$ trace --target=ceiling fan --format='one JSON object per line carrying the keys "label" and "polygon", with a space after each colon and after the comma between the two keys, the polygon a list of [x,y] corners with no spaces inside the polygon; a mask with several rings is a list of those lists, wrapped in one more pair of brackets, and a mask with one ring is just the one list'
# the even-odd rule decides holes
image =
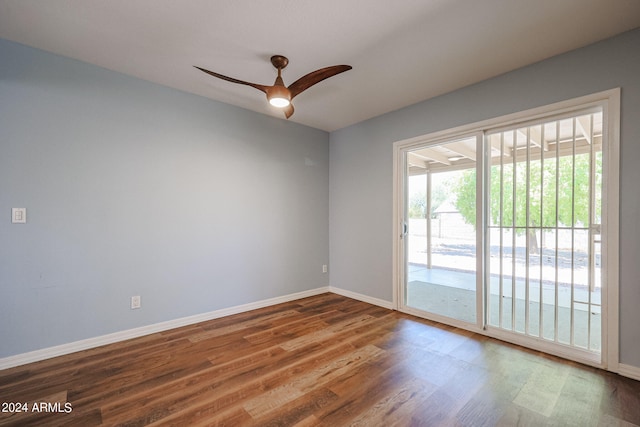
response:
{"label": "ceiling fan", "polygon": [[305,75],[287,87],[284,84],[281,75],[282,70],[288,65],[289,61],[285,56],[279,55],[273,55],[270,60],[273,66],[279,71],[276,79],[274,85],[270,86],[262,85],[244,81],[233,78],[196,66],[194,67],[212,76],[234,83],[246,85],[253,87],[265,93],[270,104],[277,107],[282,108],[287,119],[294,113],[294,108],[291,102],[294,97],[310,87],[328,78],[353,68],[348,65],[338,65],[322,68]]}

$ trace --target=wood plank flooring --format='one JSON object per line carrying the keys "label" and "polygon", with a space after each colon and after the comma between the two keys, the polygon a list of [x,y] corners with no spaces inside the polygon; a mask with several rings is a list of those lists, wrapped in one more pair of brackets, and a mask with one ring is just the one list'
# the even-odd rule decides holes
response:
{"label": "wood plank flooring", "polygon": [[7,411],[10,403],[27,403],[27,412],[0,412],[0,426],[140,426],[149,425],[201,426],[218,425],[241,426],[514,426],[640,426],[640,382],[460,330],[328,293],[22,366],[0,372],[0,402]]}

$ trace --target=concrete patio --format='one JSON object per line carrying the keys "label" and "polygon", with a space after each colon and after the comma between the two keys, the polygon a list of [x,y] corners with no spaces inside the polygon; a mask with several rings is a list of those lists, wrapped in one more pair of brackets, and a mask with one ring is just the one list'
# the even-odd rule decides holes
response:
{"label": "concrete patio", "polygon": [[[425,264],[409,263],[408,268],[407,291],[407,306],[468,322],[476,323],[475,303],[476,299],[476,276],[474,271],[435,266],[429,269]],[[500,285],[498,276],[491,276],[489,307],[489,324],[494,327],[499,327],[525,334],[525,278],[516,276],[515,285],[510,277],[503,279],[502,306],[502,324],[500,324]],[[573,323],[574,345],[594,351],[601,351],[601,315],[599,306],[590,306],[575,301],[589,302],[589,292],[587,286],[573,285],[574,316]],[[532,279],[529,284],[529,322],[528,335],[540,336],[540,298],[542,294],[542,338],[554,341],[555,337],[556,310],[554,309],[556,296],[556,284]],[[567,283],[558,283],[557,290],[558,305],[557,316],[558,342],[569,345],[571,338],[571,316],[572,286]],[[600,303],[600,287],[590,294],[592,302]],[[512,291],[515,287],[515,317],[512,312],[513,304]],[[473,264],[474,258],[469,257],[469,261]],[[590,343],[588,338],[590,330]]]}

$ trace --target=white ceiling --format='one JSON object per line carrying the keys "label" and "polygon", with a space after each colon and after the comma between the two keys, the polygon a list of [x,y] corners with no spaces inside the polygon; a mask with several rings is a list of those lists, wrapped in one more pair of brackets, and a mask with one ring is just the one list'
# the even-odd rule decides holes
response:
{"label": "white ceiling", "polygon": [[286,85],[311,71],[330,65],[345,64],[354,66],[352,70],[319,83],[294,99],[296,111],[290,120],[324,130],[331,131],[456,89],[603,39],[640,26],[640,0],[632,0],[223,0],[0,0],[0,37],[168,86],[273,116],[284,117],[280,111],[268,105],[264,94],[250,87],[215,79],[191,67],[196,65],[239,79],[267,85],[272,85],[277,73],[268,60],[272,54],[284,54],[291,62],[282,73]]}

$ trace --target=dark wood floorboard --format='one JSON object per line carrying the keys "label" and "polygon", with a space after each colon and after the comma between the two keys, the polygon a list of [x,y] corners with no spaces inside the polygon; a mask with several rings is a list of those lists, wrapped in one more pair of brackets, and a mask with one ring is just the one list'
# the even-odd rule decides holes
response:
{"label": "dark wood floorboard", "polygon": [[205,322],[10,369],[0,371],[0,401],[6,411],[9,403],[26,403],[27,412],[0,412],[0,426],[144,426],[149,425],[202,426],[516,426],[640,426],[640,382],[464,331],[329,293]]}

